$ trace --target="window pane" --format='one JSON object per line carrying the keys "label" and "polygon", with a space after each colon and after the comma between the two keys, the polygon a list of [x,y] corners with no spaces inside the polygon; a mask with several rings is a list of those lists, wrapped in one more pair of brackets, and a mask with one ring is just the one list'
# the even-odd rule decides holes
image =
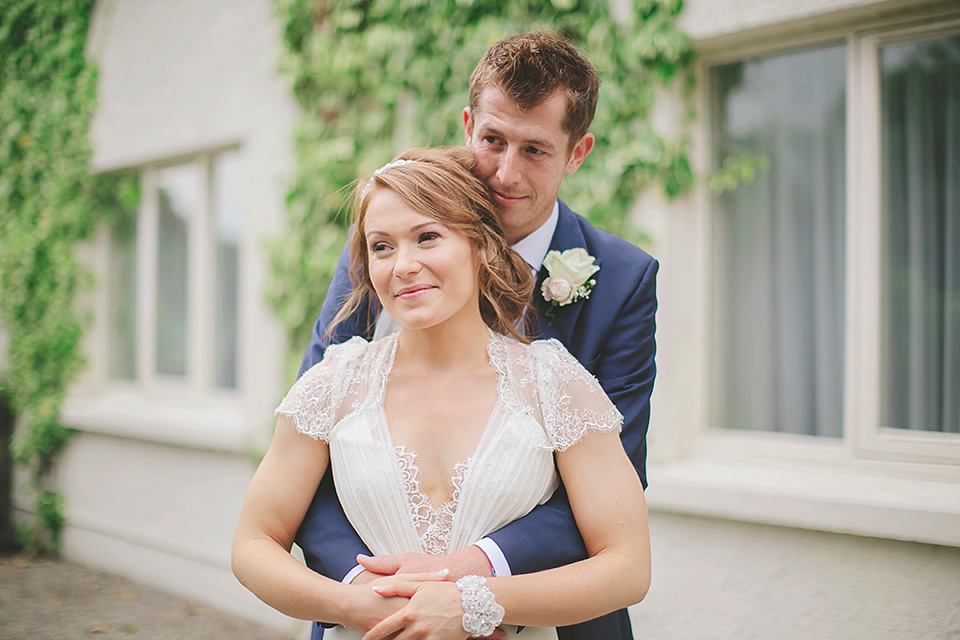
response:
{"label": "window pane", "polygon": [[229,152],[219,155],[214,159],[212,176],[213,209],[215,217],[214,225],[216,253],[216,314],[214,354],[215,380],[218,385],[233,388],[237,387],[237,380],[239,267],[240,263],[239,250],[243,222],[242,211],[242,168],[239,152]]}
{"label": "window pane", "polygon": [[946,37],[883,47],[881,51],[883,120],[882,129],[885,167],[883,273],[882,426],[957,433],[960,429],[960,34]]}
{"label": "window pane", "polygon": [[137,262],[136,246],[137,224],[137,211],[127,212],[116,220],[111,230],[110,251],[110,265],[108,277],[110,338],[109,343],[108,374],[114,378],[135,380],[137,367],[136,350],[136,284]]}
{"label": "window pane", "polygon": [[158,250],[157,288],[158,293],[157,310],[156,371],[163,374],[185,375],[187,357],[188,241],[190,221],[198,214],[200,189],[197,171],[194,165],[182,165],[158,170],[159,239]]}
{"label": "window pane", "polygon": [[720,167],[725,158],[747,154],[767,156],[771,169],[717,197],[714,209],[716,359],[713,424],[723,427],[829,436],[841,436],[844,308],[845,76],[846,46],[838,45],[739,62],[714,68],[711,73],[714,167]]}

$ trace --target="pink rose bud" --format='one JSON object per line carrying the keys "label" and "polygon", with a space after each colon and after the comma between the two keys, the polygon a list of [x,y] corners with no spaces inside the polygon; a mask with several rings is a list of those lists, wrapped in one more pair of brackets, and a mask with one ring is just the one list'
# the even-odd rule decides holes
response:
{"label": "pink rose bud", "polygon": [[573,291],[571,283],[564,279],[558,278],[551,278],[547,284],[547,288],[551,298],[561,304],[567,301],[570,297]]}

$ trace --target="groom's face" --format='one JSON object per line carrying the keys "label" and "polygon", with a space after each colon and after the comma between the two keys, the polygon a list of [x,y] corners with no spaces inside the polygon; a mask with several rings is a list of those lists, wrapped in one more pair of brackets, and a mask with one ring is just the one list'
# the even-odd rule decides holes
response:
{"label": "groom's face", "polygon": [[496,203],[508,243],[513,244],[530,234],[547,220],[557,199],[560,186],[564,177],[575,172],[592,149],[594,136],[587,133],[571,147],[569,134],[562,127],[567,108],[567,97],[559,90],[534,108],[522,110],[498,87],[488,87],[482,91],[475,110],[465,109],[463,115],[467,144],[474,149],[477,159],[476,174],[490,190]]}

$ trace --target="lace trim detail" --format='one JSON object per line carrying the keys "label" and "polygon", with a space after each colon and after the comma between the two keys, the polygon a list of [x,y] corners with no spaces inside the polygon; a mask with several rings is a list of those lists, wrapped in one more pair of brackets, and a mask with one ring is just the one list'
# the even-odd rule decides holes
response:
{"label": "lace trim detail", "polygon": [[[348,396],[356,396],[356,390],[350,387],[360,360],[369,345],[364,339],[356,337],[344,343],[329,346],[325,357],[330,359],[332,366],[323,367],[321,363],[308,370],[294,385],[274,412],[290,416],[297,431],[313,438],[327,440]],[[358,404],[355,398],[353,408]]]}
{"label": "lace trim detail", "polygon": [[533,414],[533,408],[522,402],[513,386],[515,385],[522,389],[525,385],[529,385],[530,381],[525,374],[518,382],[510,372],[510,358],[507,346],[509,338],[490,330],[491,339],[488,345],[488,355],[491,364],[498,373],[498,398],[510,411],[516,415],[528,416]]}
{"label": "lace trim detail", "polygon": [[433,555],[448,554],[452,535],[454,518],[457,512],[462,485],[472,459],[456,463],[451,481],[454,489],[451,498],[438,507],[434,507],[426,494],[422,492],[418,479],[419,471],[416,461],[416,454],[399,444],[395,449],[410,510],[424,552]]}
{"label": "lace trim detail", "polygon": [[[510,352],[510,338],[494,333],[488,349],[491,362],[501,375],[499,389],[500,398],[511,411],[518,415],[531,415],[536,412],[530,403],[538,404],[544,428],[552,442],[550,448],[556,451],[562,451],[577,443],[590,431],[606,432],[621,429],[622,415],[605,395],[597,379],[589,372],[555,339],[536,341],[525,347],[517,342],[520,349],[514,358]],[[578,394],[576,400],[571,396],[571,392]]]}
{"label": "lace trim detail", "polygon": [[379,347],[374,353],[369,369],[369,388],[363,408],[379,405],[383,402],[387,382],[393,367],[398,343],[398,334],[396,333],[374,343]]}
{"label": "lace trim detail", "polygon": [[371,343],[359,337],[354,337],[346,342],[329,346],[322,362],[304,373],[277,408],[275,413],[289,415],[298,431],[315,439],[329,440],[330,434],[337,421],[338,415],[342,419],[356,412],[376,406],[382,402],[390,371],[395,357],[397,343],[396,334],[379,342]]}
{"label": "lace trim detail", "polygon": [[587,410],[560,415],[561,419],[556,421],[552,435],[556,451],[564,451],[578,442],[591,431],[608,432],[621,429],[622,423],[622,414],[614,407],[607,411],[602,412]]}
{"label": "lace trim detail", "polygon": [[[558,452],[562,451],[577,443],[590,431],[607,432],[621,429],[623,417],[604,393],[597,379],[589,372],[555,339],[531,344],[531,353],[536,355],[539,391],[544,414],[544,422]],[[577,406],[573,406],[572,398],[568,392],[573,389],[587,397],[578,397]],[[584,406],[588,398],[591,406]]]}

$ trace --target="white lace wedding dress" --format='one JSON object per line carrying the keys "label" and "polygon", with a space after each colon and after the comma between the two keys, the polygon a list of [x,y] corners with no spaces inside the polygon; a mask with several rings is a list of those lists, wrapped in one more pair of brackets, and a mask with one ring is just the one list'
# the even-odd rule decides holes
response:
{"label": "white lace wedding dress", "polygon": [[[499,377],[498,400],[473,455],[455,466],[450,501],[434,507],[418,485],[417,453],[393,444],[382,402],[397,347],[397,334],[370,343],[358,337],[328,348],[323,361],[303,374],[276,410],[291,417],[298,431],[329,442],[331,463],[339,498],[350,522],[373,554],[427,553],[442,554],[462,548],[522,516],[549,498],[559,483],[552,454],[576,444],[589,430],[608,431],[619,429],[623,419],[592,376],[555,340],[537,341],[528,345],[492,332],[487,354]],[[528,640],[556,638],[555,629],[524,628],[518,637]],[[325,632],[326,640],[360,639],[361,634],[338,626]]]}

